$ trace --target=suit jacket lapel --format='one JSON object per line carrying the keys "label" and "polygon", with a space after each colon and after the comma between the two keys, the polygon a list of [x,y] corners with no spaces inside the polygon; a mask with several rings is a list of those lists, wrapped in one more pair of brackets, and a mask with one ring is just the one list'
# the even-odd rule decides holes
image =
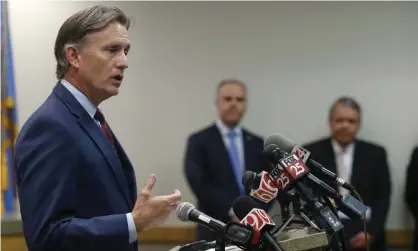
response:
{"label": "suit jacket lapel", "polygon": [[87,116],[82,116],[78,121],[80,125],[81,125],[89,136],[95,143],[98,148],[107,161],[121,189],[128,204],[131,206],[132,204],[128,187],[124,172],[123,172],[120,161],[115,150],[110,143],[104,134],[95,122],[91,118],[87,113]]}
{"label": "suit jacket lapel", "polygon": [[361,166],[362,154],[363,153],[361,144],[357,141],[355,143],[354,150],[352,167],[351,180],[349,181],[352,185],[356,186],[357,179],[358,179]]}
{"label": "suit jacket lapel", "polygon": [[233,170],[232,164],[230,159],[229,154],[227,147],[224,142],[223,137],[220,131],[216,125],[215,123],[213,126],[213,128],[214,136],[216,145],[218,145],[217,149],[219,149],[221,155],[220,157],[224,158],[224,163],[228,163],[229,166],[231,171]]}
{"label": "suit jacket lapel", "polygon": [[248,134],[245,130],[242,130],[243,149],[245,166],[245,170],[251,170],[252,165],[253,167],[252,162],[253,162],[251,158],[252,158],[253,154],[250,153],[252,153],[251,146],[252,140],[252,136]]}
{"label": "suit jacket lapel", "polygon": [[58,83],[54,89],[54,93],[62,100],[74,115],[78,118],[78,122],[87,134],[96,145],[103,155],[107,161],[119,185],[128,204],[131,205],[128,188],[126,181],[125,176],[121,167],[121,164],[115,150],[109,142],[104,134],[99,127],[85,110],[78,102],[73,96],[62,84]]}
{"label": "suit jacket lapel", "polygon": [[131,197],[132,208],[137,198],[137,191],[134,168],[127,155],[117,138],[112,131],[113,136],[114,136],[116,148],[118,149],[118,154],[121,161],[121,163],[125,164],[124,167],[127,171],[129,176],[125,179],[129,179],[128,182],[132,187],[130,193]]}
{"label": "suit jacket lapel", "polygon": [[332,146],[331,140],[329,137],[329,139],[325,141],[325,146],[324,144],[325,149],[324,153],[328,153],[330,154],[325,154],[324,156],[326,163],[323,164],[325,167],[326,168],[332,172],[336,173],[338,175],[337,167],[335,158],[336,158],[334,150]]}

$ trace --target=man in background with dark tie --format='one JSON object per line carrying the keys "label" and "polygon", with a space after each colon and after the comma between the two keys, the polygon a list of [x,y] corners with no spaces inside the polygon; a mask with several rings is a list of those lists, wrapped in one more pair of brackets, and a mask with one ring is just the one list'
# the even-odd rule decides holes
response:
{"label": "man in background with dark tie", "polygon": [[[369,245],[371,251],[383,251],[387,250],[385,238],[385,227],[389,208],[391,192],[391,181],[389,168],[385,149],[378,145],[355,138],[360,128],[361,116],[361,109],[359,104],[353,99],[349,97],[341,97],[334,102],[329,112],[329,121],[331,137],[327,137],[311,143],[305,146],[312,154],[312,158],[325,166],[325,167],[353,185],[361,197],[365,205],[371,207],[366,214],[367,224],[367,231],[364,230],[362,220],[350,220],[347,216],[340,214],[342,220],[344,225],[348,243],[349,250],[366,250],[366,245]],[[336,187],[333,182],[327,183],[332,186],[343,195],[350,192],[340,187]]]}
{"label": "man in background with dark tie", "polygon": [[[215,123],[189,136],[184,161],[184,171],[188,182],[197,200],[198,209],[210,216],[223,222],[238,221],[232,210],[233,203],[236,198],[245,194],[246,190],[241,182],[244,171],[249,170],[258,173],[262,171],[266,163],[263,159],[263,139],[249,131],[241,127],[240,122],[247,108],[247,88],[243,82],[235,79],[227,79],[220,82],[218,86],[216,101],[219,117]],[[211,241],[216,239],[216,235],[207,228],[197,225],[197,239]]]}
{"label": "man in background with dark tie", "polygon": [[160,196],[152,196],[151,191],[156,182],[156,176],[151,174],[138,196],[134,169],[120,143],[113,133],[102,112],[98,107],[101,102],[118,94],[127,64],[127,56],[130,46],[128,35],[130,21],[120,9],[101,6],[95,6],[76,13],[65,21],[58,33],[55,44],[55,55],[57,62],[56,74],[59,81],[45,102],[31,115],[23,126],[16,142],[15,153],[18,193],[24,233],[28,249],[34,251],[51,251],[55,250],[78,251],[134,251],[138,249],[137,234],[163,223],[179,203],[181,196],[177,189],[172,195]]}

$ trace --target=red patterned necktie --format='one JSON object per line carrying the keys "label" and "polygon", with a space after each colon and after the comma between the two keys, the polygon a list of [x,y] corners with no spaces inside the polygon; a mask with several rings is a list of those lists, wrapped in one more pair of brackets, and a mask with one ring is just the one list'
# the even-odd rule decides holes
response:
{"label": "red patterned necktie", "polygon": [[105,135],[106,137],[114,148],[115,148],[115,145],[113,136],[109,127],[106,121],[105,120],[103,113],[99,110],[101,109],[97,109],[97,110],[94,117],[97,121],[99,121],[101,125],[102,131]]}

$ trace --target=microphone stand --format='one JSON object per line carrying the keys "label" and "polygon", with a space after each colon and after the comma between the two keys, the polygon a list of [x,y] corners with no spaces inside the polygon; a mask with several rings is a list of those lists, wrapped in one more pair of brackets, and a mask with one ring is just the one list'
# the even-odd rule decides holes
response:
{"label": "microphone stand", "polygon": [[347,251],[348,249],[347,241],[346,240],[346,236],[344,231],[344,227],[342,230],[341,228],[339,235],[340,233],[340,238],[341,248],[343,251]]}
{"label": "microphone stand", "polygon": [[[348,247],[344,228],[343,226],[342,228],[332,231],[329,241],[329,251],[348,251]],[[325,196],[326,197],[321,197],[320,200],[324,204],[325,208],[328,208],[334,215],[336,219],[336,220],[340,221],[340,219],[338,215],[338,211],[335,204],[333,203],[332,202],[330,198]],[[340,224],[342,224],[341,221]]]}
{"label": "microphone stand", "polygon": [[289,217],[283,217],[283,223],[276,228],[272,230],[272,234],[276,237],[287,228],[291,227],[293,224],[300,225],[304,225],[308,226],[308,225],[312,227],[318,231],[320,231],[320,228],[311,220],[309,218],[303,211],[305,207],[301,204],[300,197],[295,193],[289,193],[290,198],[288,199],[291,201],[293,212]]}
{"label": "microphone stand", "polygon": [[[330,242],[331,251],[335,250],[333,248],[334,247],[338,249],[336,250],[346,251],[348,250],[347,239],[345,233],[344,228],[342,228],[334,233],[334,234],[336,238],[333,241],[333,237],[330,241],[331,243]],[[329,208],[335,213],[336,217],[340,220],[340,216],[339,218],[338,213],[336,206],[332,203],[330,198],[329,197],[325,197],[324,199]]]}
{"label": "microphone stand", "polygon": [[283,220],[287,220],[291,217],[290,210],[290,205],[291,203],[294,204],[294,201],[297,200],[296,195],[293,193],[289,191],[286,193],[278,193],[276,199],[277,201],[280,205],[281,212],[281,216]]}
{"label": "microphone stand", "polygon": [[[300,214],[304,220],[317,230],[320,228],[325,230],[325,232],[331,236],[331,242],[329,246],[331,247],[333,251],[346,251],[347,249],[346,241],[344,233],[344,226],[335,212],[337,211],[333,204],[326,198],[324,202],[324,197],[315,195],[312,190],[306,187],[301,183],[296,183],[298,189],[297,194],[303,198],[304,204],[301,209]],[[292,219],[289,219],[286,223],[282,225],[278,231],[280,233]],[[310,220],[310,217],[306,216],[305,213],[312,216],[313,220]],[[315,225],[318,224],[319,228]],[[335,239],[332,237],[336,237]]]}
{"label": "microphone stand", "polygon": [[217,238],[215,245],[215,251],[225,251],[225,241],[222,237],[218,239]]}
{"label": "microphone stand", "polygon": [[348,247],[345,234],[344,229],[341,229],[337,231],[331,236],[329,244],[329,251],[347,251],[348,249]]}

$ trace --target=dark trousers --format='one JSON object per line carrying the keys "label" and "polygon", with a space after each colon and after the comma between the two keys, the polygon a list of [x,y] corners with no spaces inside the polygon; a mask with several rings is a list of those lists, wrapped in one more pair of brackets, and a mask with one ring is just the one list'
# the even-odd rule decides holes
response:
{"label": "dark trousers", "polygon": [[417,222],[415,225],[415,228],[413,232],[413,246],[412,250],[414,251],[418,251],[418,235]]}

